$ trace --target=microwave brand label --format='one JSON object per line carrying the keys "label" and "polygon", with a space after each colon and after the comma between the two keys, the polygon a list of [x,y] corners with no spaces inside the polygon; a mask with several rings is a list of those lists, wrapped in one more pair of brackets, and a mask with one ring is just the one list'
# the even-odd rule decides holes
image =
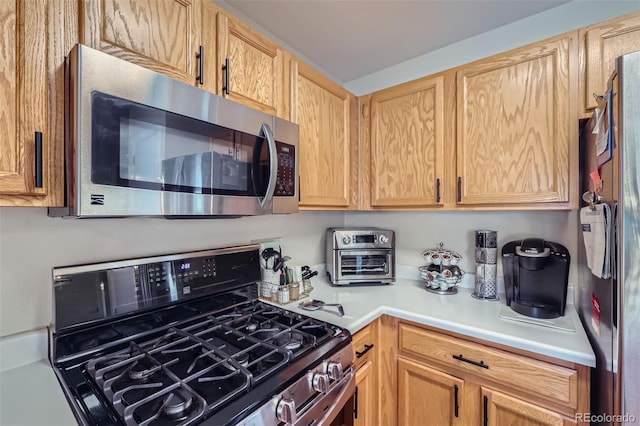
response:
{"label": "microwave brand label", "polygon": [[102,194],[91,194],[91,205],[104,205],[104,195]]}

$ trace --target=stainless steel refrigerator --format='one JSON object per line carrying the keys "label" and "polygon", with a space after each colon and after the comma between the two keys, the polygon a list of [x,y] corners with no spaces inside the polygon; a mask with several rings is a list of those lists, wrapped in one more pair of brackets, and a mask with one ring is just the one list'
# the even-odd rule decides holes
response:
{"label": "stainless steel refrigerator", "polygon": [[[599,97],[602,107],[606,106],[606,117],[600,124],[594,118],[583,124],[581,135],[581,185],[584,191],[596,192],[595,196],[582,198],[609,205],[610,223],[610,249],[607,256],[610,262],[610,278],[597,278],[588,266],[584,242],[585,228],[581,219],[579,265],[579,314],[591,341],[597,360],[597,367],[591,371],[591,419],[593,424],[640,424],[640,51],[617,58],[615,72],[609,80],[609,92]],[[597,149],[592,129],[596,125],[606,125],[612,133],[610,150]],[[599,168],[600,174],[591,175]]]}

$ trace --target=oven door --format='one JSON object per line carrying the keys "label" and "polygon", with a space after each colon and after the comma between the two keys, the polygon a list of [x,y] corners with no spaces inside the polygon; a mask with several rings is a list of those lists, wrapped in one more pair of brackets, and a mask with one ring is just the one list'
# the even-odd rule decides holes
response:
{"label": "oven door", "polygon": [[393,250],[378,249],[374,250],[338,250],[338,276],[341,281],[371,281],[390,280],[394,277]]}

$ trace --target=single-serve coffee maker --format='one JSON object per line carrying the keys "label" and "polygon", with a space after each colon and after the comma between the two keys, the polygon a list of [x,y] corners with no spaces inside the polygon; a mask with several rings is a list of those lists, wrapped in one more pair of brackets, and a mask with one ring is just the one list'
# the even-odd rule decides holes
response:
{"label": "single-serve coffee maker", "polygon": [[502,249],[502,261],[507,301],[507,305],[516,312],[529,317],[548,319],[563,316],[565,310],[570,262],[570,256],[568,250],[563,245],[538,238],[528,238],[522,240],[512,241],[504,245]]}
{"label": "single-serve coffee maker", "polygon": [[471,297],[484,300],[499,300],[497,293],[497,254],[498,250],[497,245],[497,231],[489,230],[479,230],[475,232],[475,259],[476,263],[475,290]]}

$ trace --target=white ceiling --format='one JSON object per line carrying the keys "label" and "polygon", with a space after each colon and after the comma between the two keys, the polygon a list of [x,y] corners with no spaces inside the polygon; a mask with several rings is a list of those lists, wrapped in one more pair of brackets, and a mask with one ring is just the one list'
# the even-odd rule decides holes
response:
{"label": "white ceiling", "polygon": [[349,82],[383,69],[501,26],[567,3],[572,0],[223,0],[229,5],[299,52],[342,83]]}

